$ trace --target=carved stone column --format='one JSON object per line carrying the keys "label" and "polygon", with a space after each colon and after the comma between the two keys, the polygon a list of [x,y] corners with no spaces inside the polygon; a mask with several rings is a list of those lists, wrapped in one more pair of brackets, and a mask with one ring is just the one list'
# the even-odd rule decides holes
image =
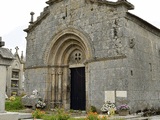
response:
{"label": "carved stone column", "polygon": [[60,69],[58,72],[58,102],[62,102],[62,71]]}
{"label": "carved stone column", "polygon": [[[56,76],[55,69],[52,69],[51,74],[51,101],[54,103],[56,99]],[[53,105],[53,107],[54,107],[54,106]]]}

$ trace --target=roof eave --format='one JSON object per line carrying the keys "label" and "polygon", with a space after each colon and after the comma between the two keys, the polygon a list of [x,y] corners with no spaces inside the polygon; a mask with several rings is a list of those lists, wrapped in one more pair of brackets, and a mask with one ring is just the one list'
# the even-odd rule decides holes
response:
{"label": "roof eave", "polygon": [[137,23],[138,25],[142,27],[156,35],[160,37],[160,29],[150,23],[139,17],[129,12],[126,13],[126,18]]}

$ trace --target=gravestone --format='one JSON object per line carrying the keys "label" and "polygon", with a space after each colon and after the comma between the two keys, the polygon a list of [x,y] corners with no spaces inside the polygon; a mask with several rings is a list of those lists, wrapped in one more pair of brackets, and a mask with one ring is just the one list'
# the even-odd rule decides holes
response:
{"label": "gravestone", "polygon": [[0,39],[0,74],[1,72],[0,79],[0,120],[18,120],[18,115],[16,114],[10,114],[5,112],[5,96],[6,98],[5,94],[6,84],[6,79],[7,67],[11,65],[13,59],[14,59],[13,55],[9,49],[3,48],[2,48],[4,45],[4,41],[3,43],[1,36]]}

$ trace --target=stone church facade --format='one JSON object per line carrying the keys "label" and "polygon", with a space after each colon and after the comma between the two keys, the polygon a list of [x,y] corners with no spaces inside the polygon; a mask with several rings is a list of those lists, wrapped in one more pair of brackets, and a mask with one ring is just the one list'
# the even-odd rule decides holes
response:
{"label": "stone church facade", "polygon": [[131,107],[132,111],[134,111],[148,107],[155,107],[159,105],[160,95],[160,91],[159,87],[160,83],[160,34],[160,30],[142,19],[128,12],[130,10],[134,9],[134,6],[126,0],[118,0],[117,2],[113,2],[104,0],[50,0],[46,2],[48,5],[37,19],[35,22],[32,18],[28,28],[24,30],[27,34],[27,45],[25,71],[25,82],[27,93],[31,94],[34,89],[37,89],[41,95],[48,104],[48,106],[53,107],[59,106],[66,109],[85,110],[89,109],[91,106],[95,106],[99,110],[106,101],[116,102],[115,103],[120,105],[123,98]]}

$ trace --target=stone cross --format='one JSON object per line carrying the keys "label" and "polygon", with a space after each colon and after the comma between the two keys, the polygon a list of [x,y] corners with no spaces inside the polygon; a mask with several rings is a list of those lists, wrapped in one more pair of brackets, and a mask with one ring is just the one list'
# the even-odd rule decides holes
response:
{"label": "stone cross", "polygon": [[17,54],[19,49],[17,45],[15,48],[16,50],[16,52]]}
{"label": "stone cross", "polygon": [[6,43],[2,41],[2,37],[0,37],[0,47],[3,47],[5,44]]}

